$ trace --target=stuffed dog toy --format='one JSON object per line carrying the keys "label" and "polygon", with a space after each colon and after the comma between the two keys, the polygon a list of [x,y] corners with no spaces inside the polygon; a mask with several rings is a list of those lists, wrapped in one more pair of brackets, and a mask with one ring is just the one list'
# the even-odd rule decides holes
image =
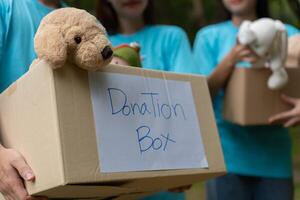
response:
{"label": "stuffed dog toy", "polygon": [[242,24],[239,30],[238,36],[238,40],[241,44],[248,45],[261,59],[257,63],[253,64],[253,67],[260,67],[267,66],[271,68],[272,74],[269,78],[267,83],[269,88],[273,90],[279,89],[283,87],[288,81],[288,76],[286,71],[284,67],[287,55],[287,33],[285,27],[283,23],[277,20],[273,20],[269,18],[263,18],[252,22],[246,20]]}
{"label": "stuffed dog toy", "polygon": [[60,8],[52,12],[43,18],[35,36],[35,48],[38,58],[39,59],[43,59],[51,65],[53,69],[62,67],[67,62],[73,63],[79,67],[88,70],[97,70],[110,63],[113,53],[111,44],[107,38],[105,29],[97,20],[97,19],[86,11],[74,8]]}

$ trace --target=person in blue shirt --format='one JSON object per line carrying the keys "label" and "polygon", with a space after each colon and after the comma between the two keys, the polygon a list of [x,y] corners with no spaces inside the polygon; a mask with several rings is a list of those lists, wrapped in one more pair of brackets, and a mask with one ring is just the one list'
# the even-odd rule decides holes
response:
{"label": "person in blue shirt", "polygon": [[108,34],[113,46],[118,46],[122,44],[129,44],[133,42],[139,43],[141,47],[141,56],[143,69],[144,68],[169,71],[186,72],[190,72],[194,66],[190,45],[186,33],[180,28],[176,26],[164,25],[155,25],[153,19],[153,1],[149,0],[104,0],[98,2],[98,18],[107,30]]}
{"label": "person in blue shirt", "polygon": [[[260,18],[269,16],[267,0],[223,0],[223,3],[228,12],[230,20],[205,27],[197,33],[194,45],[194,59],[200,73],[208,76],[208,83],[213,100],[213,105],[222,145],[228,174],[210,181],[207,184],[207,200],[226,200],[230,199],[237,200],[293,200],[293,194],[292,167],[291,152],[291,141],[287,130],[280,126],[240,126],[224,120],[222,114],[222,109],[224,97],[224,89],[229,78],[236,65],[241,62],[254,62],[259,58],[248,47],[242,45],[237,42],[237,36],[239,25],[245,20],[254,20]],[[285,25],[289,36],[298,33],[297,29],[289,25]]]}
{"label": "person in blue shirt", "polygon": [[[25,73],[36,56],[33,45],[33,38],[42,18],[52,10],[61,6],[61,2],[58,0],[0,0],[0,93],[4,90],[12,83]],[[44,199],[46,198],[30,197],[24,187],[23,181],[34,181],[35,176],[31,168],[27,164],[25,160],[20,153],[13,149],[8,149],[0,144],[0,191],[3,195],[5,199],[13,200],[36,199]]]}
{"label": "person in blue shirt", "polygon": [[[161,25],[155,25],[153,19],[153,0],[102,0],[98,2],[97,10],[98,18],[107,30],[113,46],[118,46],[122,44],[129,44],[133,42],[139,43],[141,50],[142,68],[180,72],[192,72],[194,67],[191,49],[186,33],[180,28],[175,26]],[[184,199],[184,193],[179,193],[162,192],[153,196],[145,198],[145,200],[152,200],[156,199],[163,200],[179,200]]]}

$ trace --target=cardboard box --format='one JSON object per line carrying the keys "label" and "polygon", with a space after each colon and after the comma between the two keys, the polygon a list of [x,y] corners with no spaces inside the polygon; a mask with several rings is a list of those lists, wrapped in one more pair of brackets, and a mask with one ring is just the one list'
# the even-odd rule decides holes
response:
{"label": "cardboard box", "polygon": [[[25,183],[30,195],[39,195],[54,198],[99,198],[116,197],[128,194],[144,193],[163,190],[189,184],[221,175],[225,173],[224,161],[213,113],[208,88],[204,77],[192,75],[185,75],[113,65],[107,67],[96,74],[100,76],[100,82],[93,82],[91,77],[97,73],[88,73],[70,64],[53,71],[45,62],[41,61],[0,95],[0,124],[1,140],[5,146],[19,150],[24,156],[36,175],[35,183]],[[129,92],[135,93],[134,84],[139,88],[141,84],[150,90],[153,83],[160,81],[165,84],[159,85],[170,102],[182,98],[182,91],[172,92],[172,83],[190,85],[192,99],[187,99],[187,102],[194,102],[189,107],[194,107],[195,119],[188,118],[192,114],[186,112],[187,122],[195,120],[201,129],[193,135],[188,131],[180,133],[183,138],[196,137],[202,140],[204,150],[192,145],[182,145],[178,139],[175,148],[175,141],[168,137],[158,139],[153,137],[150,150],[145,148],[146,143],[140,143],[144,139],[149,139],[151,132],[135,141],[137,149],[139,143],[140,157],[136,158],[129,153],[136,146],[128,145],[122,149],[118,147],[133,141],[128,139],[133,133],[125,131],[134,123],[144,123],[151,118],[153,127],[162,122],[162,128],[166,128],[170,125],[175,126],[178,121],[167,123],[167,118],[163,119],[162,114],[166,115],[166,111],[154,117],[152,112],[143,112],[143,104],[134,112],[140,112],[138,116],[130,115],[131,119],[120,114],[126,111],[125,107],[110,116],[105,116],[97,110],[103,107],[93,107],[99,102],[92,100],[98,96],[105,98],[111,97],[98,91],[98,85],[102,87],[107,82],[113,83],[120,81],[128,81],[125,85]],[[172,161],[168,161],[169,157],[165,157],[166,161],[155,158],[164,155],[172,157],[172,151],[167,151],[171,147],[177,151],[192,151],[189,155],[179,156],[173,161],[177,165],[184,164],[180,160],[189,159],[198,151],[206,156],[207,167],[182,167],[172,168]],[[105,127],[112,129],[117,128],[124,131],[125,139],[121,139],[104,141],[104,137],[115,137],[116,132],[104,132]],[[102,152],[102,148],[111,148],[117,152],[123,152],[126,157],[111,156],[112,151]],[[104,170],[104,165],[110,162],[120,162],[120,163]],[[171,107],[175,112],[172,117],[179,117],[178,105]],[[159,104],[157,99],[154,104],[160,106],[162,110],[167,108],[167,104]],[[117,125],[112,121],[104,122],[119,117],[121,121]],[[154,164],[147,166],[143,169],[143,159]],[[171,165],[171,169],[161,167],[162,163]],[[118,101],[123,98],[117,98],[110,101],[111,105]],[[130,162],[130,159],[141,159],[140,163]],[[121,171],[109,172],[119,166]],[[135,165],[142,166],[142,169],[134,170]],[[129,164],[130,171],[122,167]],[[104,126],[104,130],[98,129],[98,125]],[[111,77],[120,77],[115,82]],[[142,97],[138,96],[136,102],[140,101]],[[99,115],[105,120],[98,120]],[[159,145],[163,140],[165,145]],[[131,79],[137,82],[131,83]],[[105,156],[107,160],[102,162]],[[161,166],[155,169],[155,165]],[[107,109],[111,108],[107,104]],[[123,119],[126,123],[122,124]]]}
{"label": "cardboard box", "polygon": [[286,68],[289,76],[289,82],[283,89],[275,91],[268,89],[267,85],[267,81],[272,71],[265,69],[241,68],[236,68],[230,78],[225,91],[225,98],[223,108],[223,115],[225,119],[234,123],[242,125],[267,125],[269,117],[273,115],[290,109],[291,107],[283,102],[279,96],[283,93],[295,97],[300,97],[300,68]]}

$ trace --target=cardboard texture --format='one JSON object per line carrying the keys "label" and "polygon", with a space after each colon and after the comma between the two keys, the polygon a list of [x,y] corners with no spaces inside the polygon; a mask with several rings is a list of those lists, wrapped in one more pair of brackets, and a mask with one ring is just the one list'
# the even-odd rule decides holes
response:
{"label": "cardboard texture", "polygon": [[273,115],[290,109],[291,107],[283,102],[280,97],[282,93],[290,96],[300,98],[300,93],[299,87],[300,83],[300,68],[286,68],[289,76],[289,82],[282,90],[273,91],[267,88],[267,81],[271,73],[268,69],[239,68],[236,68],[230,78],[225,91],[225,98],[223,108],[223,113],[224,119],[240,125],[267,125],[269,117]]}
{"label": "cardboard texture", "polygon": [[0,95],[0,121],[1,141],[7,147],[14,148],[21,152],[36,174],[36,183],[25,183],[30,195],[39,195],[54,198],[95,198],[120,197],[127,194],[145,193],[167,189],[189,184],[224,174],[225,170],[224,161],[213,113],[208,88],[204,77],[192,75],[185,75],[113,65],[106,67],[101,71],[106,72],[174,80],[185,80],[191,83],[197,114],[209,167],[203,169],[146,171],[136,172],[101,173],[99,164],[91,99],[87,72],[71,65],[67,65],[57,70],[52,70],[45,62],[41,61]]}

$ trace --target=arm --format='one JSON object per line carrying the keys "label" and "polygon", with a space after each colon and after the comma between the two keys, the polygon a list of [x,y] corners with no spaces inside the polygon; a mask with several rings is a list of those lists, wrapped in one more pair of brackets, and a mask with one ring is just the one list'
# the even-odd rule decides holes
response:
{"label": "arm", "polygon": [[208,78],[208,84],[210,91],[212,97],[214,97],[220,89],[225,87],[227,83],[236,64],[240,61],[244,61],[252,63],[257,61],[258,57],[246,46],[240,44],[236,44],[227,55],[217,66],[213,71]]}
{"label": "arm", "polygon": [[208,84],[212,98],[217,94],[219,90],[225,87],[228,80],[233,70],[235,65],[241,60],[250,62],[254,62],[257,60],[257,56],[248,48],[245,46],[240,44],[236,44],[220,63],[218,63],[217,58],[219,55],[218,48],[215,46],[219,46],[215,42],[218,38],[214,34],[214,30],[205,29],[198,32],[196,38],[194,46],[194,59],[197,65],[198,73],[208,76]]}
{"label": "arm", "polygon": [[[23,200],[28,199],[26,200],[40,199],[38,198],[30,197],[27,192],[24,185],[23,181],[34,181],[35,177],[33,171],[28,165],[23,157],[20,153],[13,149],[8,149],[0,144],[0,191],[3,195],[5,199],[12,200]],[[5,50],[3,46],[4,42],[5,42],[7,26],[6,22],[6,18],[5,13],[6,15],[9,5],[8,1],[0,0],[0,64],[2,59],[2,52]],[[4,73],[0,74],[0,79],[6,78]]]}
{"label": "arm", "polygon": [[4,197],[7,199],[23,200],[28,199],[35,199],[37,198],[30,197],[27,192],[24,186],[23,181],[34,181],[35,177],[32,170],[28,165],[25,160],[20,153],[15,150],[6,148],[0,145],[0,190]]}
{"label": "arm", "polygon": [[221,88],[225,87],[226,84],[234,68],[235,64],[231,55],[229,53],[224,59],[208,77],[207,79],[210,92],[212,98],[216,95]]}

